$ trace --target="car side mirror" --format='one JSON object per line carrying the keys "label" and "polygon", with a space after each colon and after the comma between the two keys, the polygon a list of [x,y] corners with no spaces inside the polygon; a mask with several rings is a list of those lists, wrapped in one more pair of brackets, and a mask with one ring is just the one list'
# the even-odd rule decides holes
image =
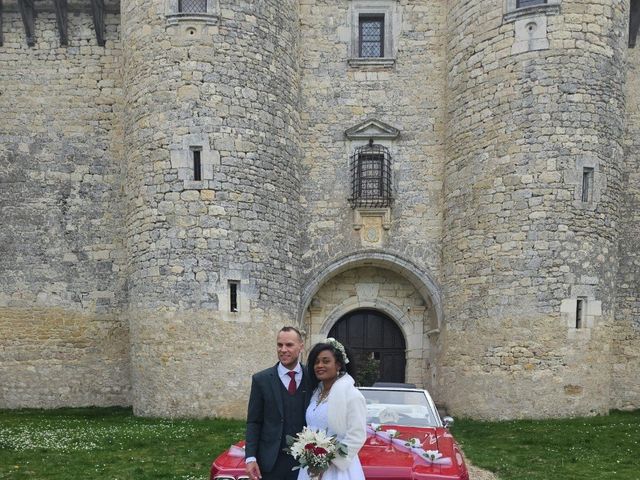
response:
{"label": "car side mirror", "polygon": [[445,416],[443,419],[443,423],[445,428],[448,428],[454,424],[454,419],[450,416]]}

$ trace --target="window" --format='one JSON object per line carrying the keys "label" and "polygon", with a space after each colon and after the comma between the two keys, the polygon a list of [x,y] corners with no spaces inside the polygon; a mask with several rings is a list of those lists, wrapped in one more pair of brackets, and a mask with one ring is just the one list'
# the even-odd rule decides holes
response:
{"label": "window", "polygon": [[391,68],[395,65],[396,45],[400,32],[400,12],[403,7],[398,4],[397,0],[350,0],[349,7],[350,39],[348,64],[352,67],[359,68]]}
{"label": "window", "polygon": [[193,180],[198,181],[202,181],[202,175],[201,154],[201,150],[198,148],[192,148],[191,150],[193,162]]}
{"label": "window", "polygon": [[630,5],[629,33],[628,44],[629,48],[634,48],[636,44],[636,39],[640,25],[640,0],[631,0]]}
{"label": "window", "polygon": [[516,0],[516,8],[522,8],[531,6],[547,4],[547,0]]}
{"label": "window", "polygon": [[207,0],[178,0],[178,11],[181,13],[207,13]]}
{"label": "window", "polygon": [[[198,33],[206,32],[206,28],[203,30],[200,25],[216,25],[218,20],[219,8],[219,0],[165,0],[165,15],[168,25],[177,25],[181,23],[186,23],[189,28],[188,32],[192,35]],[[181,30],[175,30],[176,32]]]}
{"label": "window", "polygon": [[352,191],[350,202],[353,207],[365,207],[376,208],[389,207],[391,200],[391,175],[390,162],[391,158],[388,149],[382,145],[374,144],[372,139],[368,145],[357,148],[351,159]]}
{"label": "window", "polygon": [[229,302],[230,312],[239,312],[238,304],[239,305],[238,299],[239,293],[239,288],[240,282],[235,280],[231,280],[228,282],[229,288]]}
{"label": "window", "polygon": [[503,0],[504,4],[504,15],[503,19],[507,22],[511,22],[521,19],[528,19],[534,17],[556,15],[560,13],[560,11],[562,0]]}
{"label": "window", "polygon": [[359,20],[359,56],[363,58],[373,58],[384,57],[384,32],[385,26],[384,15],[360,15]]}
{"label": "window", "polygon": [[591,167],[583,167],[582,184],[582,191],[581,198],[582,202],[591,202],[593,197],[593,191],[594,169]]}
{"label": "window", "polygon": [[578,297],[576,307],[575,329],[583,328],[584,324],[584,318],[586,302],[586,297]]}

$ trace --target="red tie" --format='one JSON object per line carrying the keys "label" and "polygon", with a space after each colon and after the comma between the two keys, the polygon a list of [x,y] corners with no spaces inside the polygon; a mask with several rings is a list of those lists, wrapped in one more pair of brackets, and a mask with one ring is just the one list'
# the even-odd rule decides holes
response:
{"label": "red tie", "polygon": [[297,387],[296,384],[295,378],[296,372],[294,371],[290,371],[286,374],[290,376],[290,381],[288,387],[288,393],[293,396],[296,392]]}

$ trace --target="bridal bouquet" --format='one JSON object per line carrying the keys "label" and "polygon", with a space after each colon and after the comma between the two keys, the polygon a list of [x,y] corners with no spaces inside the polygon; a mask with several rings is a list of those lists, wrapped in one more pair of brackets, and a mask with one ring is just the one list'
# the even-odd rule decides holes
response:
{"label": "bridal bouquet", "polygon": [[304,427],[302,432],[298,433],[295,437],[287,436],[287,443],[289,447],[286,451],[299,461],[300,465],[293,470],[303,467],[307,467],[310,478],[317,478],[320,474],[328,469],[332,460],[338,455],[347,456],[347,447],[337,441],[335,436],[329,436],[325,431],[315,431],[308,428]]}

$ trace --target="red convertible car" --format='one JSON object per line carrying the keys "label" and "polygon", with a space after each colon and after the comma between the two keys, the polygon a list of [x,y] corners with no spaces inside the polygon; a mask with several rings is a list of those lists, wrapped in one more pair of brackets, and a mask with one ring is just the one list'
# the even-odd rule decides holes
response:
{"label": "red convertible car", "polygon": [[[360,387],[367,403],[367,439],[359,454],[366,480],[469,480],[469,475],[461,451],[447,427],[453,420],[449,417],[444,417],[444,423],[427,391],[413,388],[379,387]],[[210,476],[211,480],[241,480],[248,479],[245,473],[243,441],[221,454],[212,464]]]}

